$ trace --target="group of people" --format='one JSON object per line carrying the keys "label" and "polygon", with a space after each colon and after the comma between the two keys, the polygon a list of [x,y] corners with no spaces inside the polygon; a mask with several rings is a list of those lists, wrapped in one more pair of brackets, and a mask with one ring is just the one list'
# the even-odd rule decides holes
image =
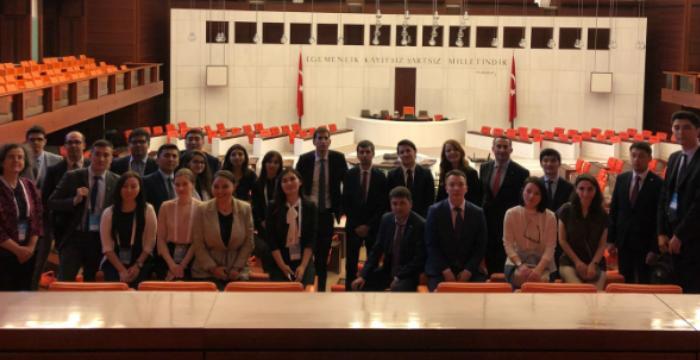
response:
{"label": "group of people", "polygon": [[[544,177],[531,177],[529,171],[511,159],[512,141],[504,137],[493,138],[494,159],[482,164],[478,172],[470,165],[459,142],[449,139],[441,149],[437,195],[432,171],[417,164],[416,144],[406,139],[396,144],[399,166],[386,173],[374,166],[375,148],[368,140],[357,143],[358,166],[349,169],[344,154],[330,149],[330,132],[321,126],[313,134],[315,150],[300,156],[294,168],[284,168],[281,154],[272,150],[262,158],[259,177],[250,167],[247,149],[237,144],[228,149],[222,163],[202,150],[205,137],[199,128],[186,133],[186,150],[181,152],[172,144],[161,145],[154,160],[148,157],[149,133],[137,128],[128,135],[129,155],[112,161],[113,146],[100,139],[91,144],[89,159],[84,158],[85,137],[75,130],[65,135],[65,159],[44,151],[46,133],[39,127],[30,128],[26,137],[28,145],[4,144],[0,152],[0,290],[35,290],[53,242],[59,254],[59,280],[74,281],[81,268],[84,281],[94,281],[99,269],[107,281],[121,281],[135,286],[142,280],[211,280],[220,285],[249,279],[248,258],[255,254],[272,281],[297,281],[310,285],[317,276],[319,291],[326,289],[328,255],[335,227],[345,215],[346,249],[346,290],[415,291],[424,272],[431,292],[442,282],[484,282],[490,274],[502,273],[515,289],[525,282],[549,282],[559,277],[565,282],[587,282],[602,289],[605,283],[605,249],[618,254],[620,271],[628,282],[670,281],[681,285],[686,292],[700,292],[700,221],[700,162],[695,154],[699,146],[700,120],[694,113],[682,111],[672,115],[672,132],[683,149],[671,155],[664,180],[648,168],[653,153],[648,143],[636,142],[629,148],[632,170],[618,176],[607,212],[598,180],[587,174],[579,175],[572,185],[560,175],[561,155],[553,149],[543,149],[539,157]],[[367,249],[367,261],[358,273],[361,246]],[[658,273],[665,263],[668,274]]]}

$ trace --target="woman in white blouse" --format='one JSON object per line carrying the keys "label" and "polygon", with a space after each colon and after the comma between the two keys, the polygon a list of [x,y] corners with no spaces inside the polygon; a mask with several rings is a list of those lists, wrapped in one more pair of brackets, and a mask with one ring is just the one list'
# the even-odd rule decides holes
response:
{"label": "woman in white blouse", "polygon": [[522,192],[522,205],[511,208],[506,212],[504,220],[503,243],[507,257],[504,270],[506,280],[516,288],[525,282],[549,282],[550,273],[556,270],[554,259],[554,254],[557,238],[557,222],[555,214],[546,208],[546,192],[544,184],[537,177],[530,177],[525,180]]}
{"label": "woman in white blouse", "polygon": [[193,198],[195,176],[192,171],[186,168],[182,168],[176,172],[174,180],[175,185],[176,199],[166,201],[161,206],[158,216],[157,247],[159,256],[156,271],[158,278],[166,280],[187,280],[191,278],[191,266],[194,253],[191,234],[193,221],[196,207],[201,206],[201,202]]}
{"label": "woman in white blouse", "polygon": [[153,206],[145,202],[145,197],[142,191],[143,185],[141,178],[136,172],[128,171],[121,176],[116,185],[114,193],[113,205],[104,210],[101,218],[100,229],[101,244],[104,257],[101,267],[106,281],[119,281],[129,283],[133,288],[151,272],[149,259],[156,243],[156,235],[157,219]]}

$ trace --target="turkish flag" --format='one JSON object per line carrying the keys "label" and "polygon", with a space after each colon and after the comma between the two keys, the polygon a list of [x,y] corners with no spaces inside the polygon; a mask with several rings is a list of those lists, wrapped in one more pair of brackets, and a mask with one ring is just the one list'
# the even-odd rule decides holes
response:
{"label": "turkish flag", "polygon": [[510,78],[509,103],[509,121],[512,127],[514,121],[517,117],[517,109],[516,86],[516,77],[515,60],[513,55],[512,62]]}
{"label": "turkish flag", "polygon": [[297,94],[297,114],[300,123],[304,114],[303,91],[303,75],[302,56],[300,51],[299,55],[298,70]]}

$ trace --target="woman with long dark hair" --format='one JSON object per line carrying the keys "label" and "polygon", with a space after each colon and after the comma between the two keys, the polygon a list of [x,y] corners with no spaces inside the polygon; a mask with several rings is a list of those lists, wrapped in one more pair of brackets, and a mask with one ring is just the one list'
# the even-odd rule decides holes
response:
{"label": "woman with long dark hair", "polygon": [[274,200],[283,164],[283,159],[280,153],[276,151],[269,151],[263,156],[260,175],[255,182],[252,191],[252,203],[254,223],[257,234],[255,241],[255,245],[254,255],[260,259],[264,270],[269,273],[275,265],[272,259],[269,248],[265,240],[265,218],[269,204]]}
{"label": "woman with long dark hair", "polygon": [[603,256],[607,240],[608,217],[603,207],[603,198],[597,180],[589,174],[582,174],[577,177],[574,186],[575,190],[569,202],[564,204],[557,212],[559,220],[559,242],[563,250],[560,260],[559,274],[564,281],[570,283],[592,283],[601,291],[605,284],[605,260]]}
{"label": "woman with long dark hair", "polygon": [[465,198],[468,201],[480,207],[482,200],[482,188],[477,171],[469,165],[465,151],[459,142],[450,139],[444,142],[441,152],[440,170],[438,190],[436,202],[446,199],[447,195],[445,188],[445,175],[452,170],[460,170],[466,175],[467,181],[467,192]]}
{"label": "woman with long dark hair", "polygon": [[314,203],[303,198],[302,193],[302,177],[295,169],[287,168],[282,171],[274,202],[266,219],[267,228],[266,239],[276,265],[270,273],[271,281],[296,281],[308,285],[313,284],[315,273],[312,258],[317,236],[317,223],[318,211]]}
{"label": "woman with long dark hair", "polygon": [[41,197],[33,182],[19,175],[30,165],[27,150],[18,144],[5,144],[0,149],[0,291],[26,291],[30,290],[35,261],[35,252],[37,241],[43,230]]}
{"label": "woman with long dark hair", "polygon": [[237,184],[236,189],[235,196],[237,199],[250,202],[251,200],[251,192],[257,177],[256,173],[249,166],[249,158],[246,150],[241,144],[233,144],[226,153],[223,163],[222,170],[228,170],[233,174]]}
{"label": "woman with long dark hair", "polygon": [[157,218],[154,208],[146,202],[143,190],[143,181],[135,171],[128,171],[119,178],[113,194],[113,205],[104,210],[101,218],[100,229],[100,235],[104,257],[101,267],[106,281],[119,281],[128,283],[134,288],[151,272],[149,259],[156,243]]}
{"label": "woman with long dark hair", "polygon": [[180,162],[181,168],[187,168],[192,172],[195,178],[193,192],[192,196],[197,200],[202,201],[210,200],[212,197],[211,187],[212,183],[212,175],[205,152],[197,150],[191,150],[184,153]]}

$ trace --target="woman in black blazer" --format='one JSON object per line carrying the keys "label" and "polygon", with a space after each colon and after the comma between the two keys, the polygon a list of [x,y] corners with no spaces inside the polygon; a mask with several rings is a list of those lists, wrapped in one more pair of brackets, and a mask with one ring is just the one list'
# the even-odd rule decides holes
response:
{"label": "woman in black blazer", "polygon": [[265,241],[265,230],[266,224],[265,219],[269,205],[275,199],[276,189],[278,188],[279,176],[282,170],[283,163],[283,159],[280,153],[276,151],[269,151],[264,156],[262,162],[260,175],[254,184],[252,191],[252,206],[254,225],[256,230],[254,255],[261,260],[264,272],[270,273],[276,266],[270,253],[270,250]]}
{"label": "woman in black blazer", "polygon": [[302,198],[302,188],[301,175],[293,169],[289,168],[282,171],[274,202],[271,207],[266,218],[267,229],[266,234],[266,239],[276,266],[271,270],[270,277],[272,281],[297,281],[307,285],[313,284],[315,273],[312,258],[317,236],[317,220],[318,212],[314,203]]}
{"label": "woman in black blazer", "polygon": [[454,169],[459,170],[465,173],[467,180],[467,192],[465,199],[477,206],[481,207],[482,197],[482,186],[477,171],[471,166],[466,158],[465,151],[459,143],[455,140],[447,140],[442,147],[441,156],[439,182],[436,203],[447,198],[447,194],[445,188],[445,174]]}
{"label": "woman in black blazer", "polygon": [[235,198],[241,200],[249,202],[251,201],[251,193],[253,186],[256,181],[257,177],[256,173],[249,166],[249,158],[246,150],[241,144],[233,144],[228,150],[223,161],[222,170],[227,170],[232,172],[237,183],[236,189],[234,194]]}

